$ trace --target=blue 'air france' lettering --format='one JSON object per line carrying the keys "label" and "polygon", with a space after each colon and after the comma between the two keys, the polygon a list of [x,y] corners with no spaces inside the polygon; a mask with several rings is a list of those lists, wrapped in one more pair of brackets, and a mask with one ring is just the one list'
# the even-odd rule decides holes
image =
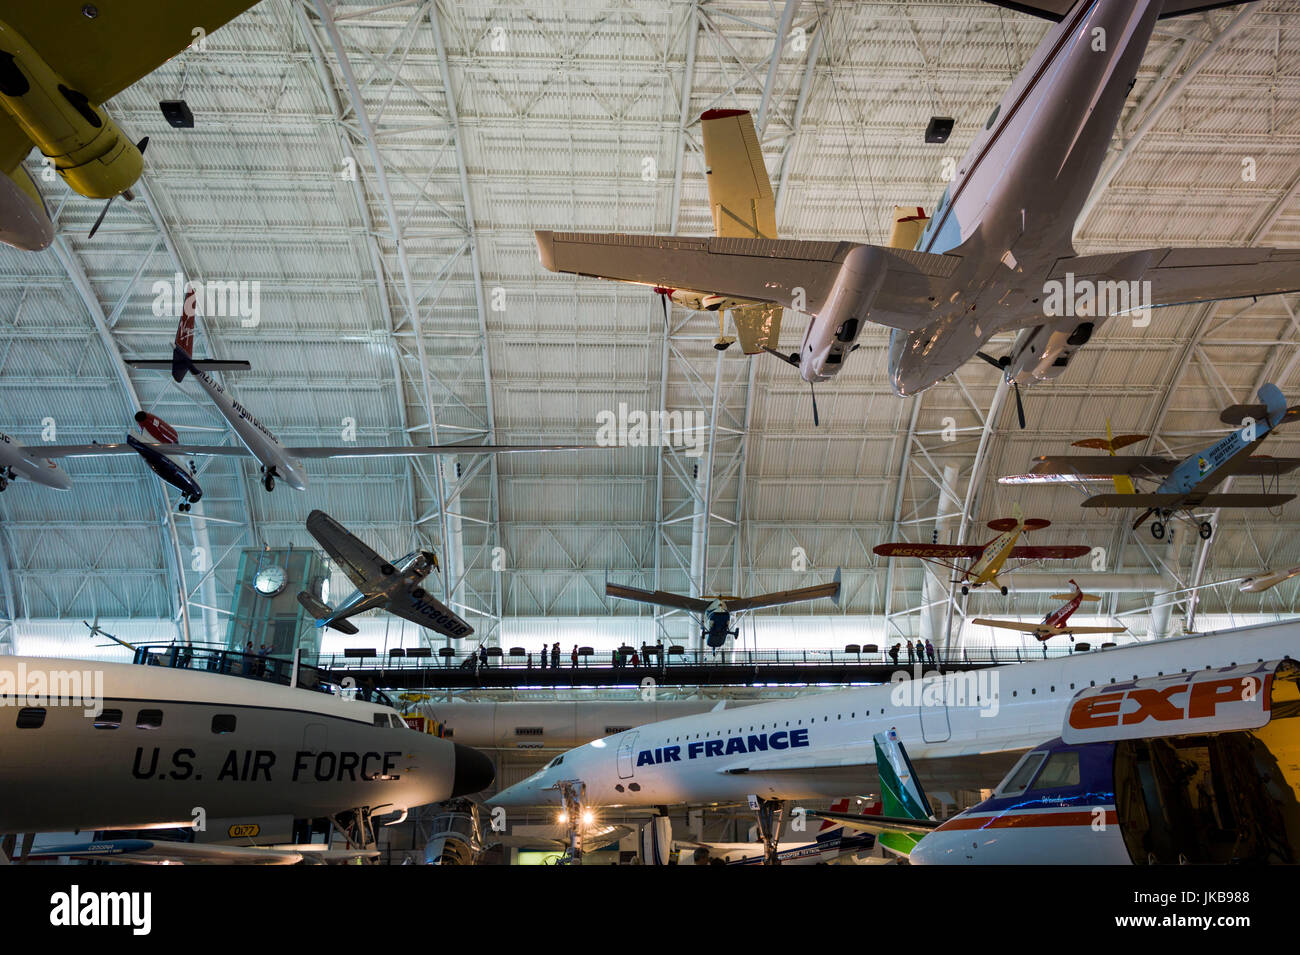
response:
{"label": "blue 'air france' lettering", "polygon": [[[687,760],[772,750],[806,747],[810,745],[808,738],[809,730],[805,729],[733,736],[725,740],[720,738],[687,742]],[[681,761],[681,747],[676,745],[644,750],[638,753],[636,766],[653,765]]]}

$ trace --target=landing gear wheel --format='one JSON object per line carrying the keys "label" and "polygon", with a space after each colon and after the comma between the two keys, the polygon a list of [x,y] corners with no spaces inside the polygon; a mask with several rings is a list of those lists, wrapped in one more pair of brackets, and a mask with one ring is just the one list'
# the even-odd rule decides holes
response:
{"label": "landing gear wheel", "polygon": [[275,476],[273,472],[267,472],[264,477],[263,483],[266,490],[270,492],[274,490],[275,482]]}
{"label": "landing gear wheel", "polygon": [[962,595],[964,596],[969,594],[969,587],[966,585],[962,585],[961,590]]}
{"label": "landing gear wheel", "polygon": [[178,503],[178,510],[181,512],[188,512],[190,509],[190,501],[183,499]]}
{"label": "landing gear wheel", "polygon": [[1008,593],[1008,588],[1005,586],[1001,586],[1000,591],[1003,596],[1006,596]]}
{"label": "landing gear wheel", "polygon": [[1207,541],[1211,538],[1213,531],[1212,525],[1207,521],[1199,524],[1198,530],[1200,538]]}
{"label": "landing gear wheel", "polygon": [[1150,526],[1152,536],[1157,540],[1162,540],[1165,536],[1165,525],[1159,521],[1155,521]]}
{"label": "landing gear wheel", "polygon": [[6,477],[0,477],[0,491],[7,489],[10,480]]}

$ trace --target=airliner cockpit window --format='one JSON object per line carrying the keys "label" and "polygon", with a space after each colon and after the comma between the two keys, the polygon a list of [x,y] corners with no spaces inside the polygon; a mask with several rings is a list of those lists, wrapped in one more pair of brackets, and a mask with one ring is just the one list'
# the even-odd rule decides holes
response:
{"label": "airliner cockpit window", "polygon": [[1059,789],[1080,785],[1080,775],[1079,753],[1075,751],[1063,751],[1055,753],[1050,756],[1032,785],[1034,790]]}
{"label": "airliner cockpit window", "polygon": [[1041,752],[1035,752],[1027,755],[1024,759],[1003,782],[998,791],[1000,795],[1013,795],[1025,791],[1045,758],[1048,754]]}
{"label": "airliner cockpit window", "polygon": [[559,765],[563,762],[563,755],[557,757],[547,765],[546,769],[552,768]]}

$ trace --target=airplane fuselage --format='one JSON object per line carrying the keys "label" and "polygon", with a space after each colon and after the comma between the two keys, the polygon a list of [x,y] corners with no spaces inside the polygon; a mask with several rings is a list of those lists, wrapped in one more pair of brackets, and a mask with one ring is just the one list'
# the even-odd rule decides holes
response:
{"label": "airplane fuselage", "polygon": [[[459,764],[463,783],[468,763],[486,759],[474,751],[406,727],[391,707],[239,677],[166,667],[12,656],[0,658],[0,681],[6,703],[0,725],[0,832],[41,832],[192,824],[196,806],[211,819],[263,815],[315,818],[361,807],[402,809],[439,801],[453,795]],[[31,699],[33,674],[44,673],[47,687],[72,686],[71,673],[102,673],[99,715],[87,715],[82,700]]]}
{"label": "airplane fuselage", "polygon": [[308,478],[300,462],[290,456],[273,433],[263,425],[241,404],[233,399],[207,371],[191,366],[190,372],[211,399],[219,412],[229,423],[247,449],[259,462],[267,473],[274,473],[276,478],[284,481],[297,490],[305,490],[308,485]]}
{"label": "airplane fuselage", "polygon": [[[1085,0],[1050,30],[967,151],[916,247],[920,252],[960,254],[961,261],[948,283],[952,291],[945,300],[934,301],[924,326],[912,331],[896,329],[891,333],[889,365],[890,384],[899,396],[916,394],[950,375],[998,332],[1023,327],[1006,374],[1022,384],[1058,376],[1105,315],[1046,315],[1044,286],[1060,259],[1073,256],[1072,231],[1099,171],[1161,8],[1161,0]],[[811,321],[801,353],[803,378],[813,381],[829,379],[839,367],[817,364],[836,332]],[[1138,278],[1146,262],[1135,259],[1115,265],[1116,278]]]}
{"label": "airplane fuselage", "polygon": [[1022,524],[1012,529],[1001,533],[984,546],[983,552],[972,564],[964,578],[970,586],[979,586],[997,580],[997,574],[1002,568],[1023,531]]}
{"label": "airplane fuselage", "polygon": [[61,490],[70,490],[73,484],[71,477],[52,460],[47,458],[39,458],[30,454],[22,443],[8,434],[0,433],[0,475],[9,475],[26,478],[45,487]]}
{"label": "airplane fuselage", "polygon": [[569,750],[541,770],[488,800],[506,807],[554,804],[557,781],[582,780],[590,805],[645,806],[739,802],[752,794],[768,799],[838,798],[846,792],[867,793],[877,784],[872,736],[896,729],[921,777],[931,789],[994,787],[1023,751],[1059,734],[1071,699],[1081,688],[1148,675],[1224,667],[1247,661],[1277,659],[1300,652],[1300,627],[1291,622],[1157,641],[977,671],[963,680],[986,679],[983,689],[966,693],[966,706],[950,705],[955,687],[932,682],[928,696],[923,681],[851,689],[752,705],[652,723]]}

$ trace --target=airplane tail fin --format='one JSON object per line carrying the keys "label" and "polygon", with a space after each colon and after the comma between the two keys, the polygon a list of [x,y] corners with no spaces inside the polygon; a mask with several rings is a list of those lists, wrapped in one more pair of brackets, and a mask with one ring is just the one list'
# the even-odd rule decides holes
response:
{"label": "airplane tail fin", "polygon": [[[929,820],[933,818],[932,809],[904,747],[895,730],[891,729],[888,733],[876,733],[874,739],[881,794],[882,816],[900,819]],[[879,834],[877,843],[893,852],[906,857],[922,836],[914,833],[886,831]]]}
{"label": "airplane tail fin", "polygon": [[358,628],[346,619],[331,619],[334,612],[325,604],[308,592],[304,591],[297,594],[297,600],[314,618],[318,625],[326,626],[346,634],[353,635],[359,632]]}
{"label": "airplane tail fin", "polygon": [[1266,410],[1267,416],[1270,426],[1274,426],[1281,422],[1287,411],[1287,405],[1285,397],[1279,388],[1274,383],[1265,383],[1260,388],[1257,393]]}
{"label": "airplane tail fin", "polygon": [[174,343],[171,371],[174,381],[180,383],[191,368],[193,357],[193,348],[197,302],[195,290],[191,288],[186,293]]}

